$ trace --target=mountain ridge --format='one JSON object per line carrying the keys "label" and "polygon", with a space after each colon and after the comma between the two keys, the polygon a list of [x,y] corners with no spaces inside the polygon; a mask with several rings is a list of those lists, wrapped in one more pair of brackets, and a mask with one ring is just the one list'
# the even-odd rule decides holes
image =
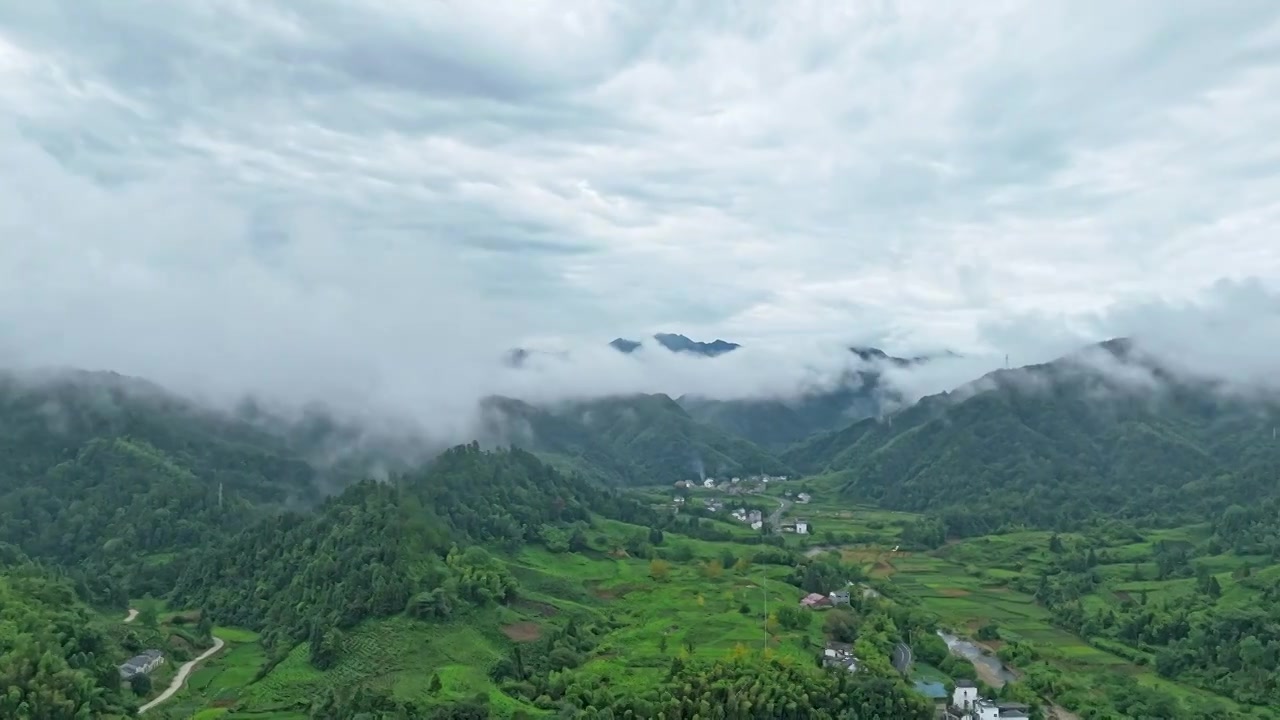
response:
{"label": "mountain ridge", "polygon": [[[1280,471],[1280,445],[1270,441],[1272,429],[1280,420],[1280,406],[1273,399],[1231,397],[1210,384],[1182,377],[1145,355],[1133,341],[1120,337],[1036,366],[997,370],[951,391],[930,396],[883,419],[871,418],[810,438],[780,454],[783,460],[802,471],[830,474],[841,479],[844,495],[898,509],[932,513],[946,508],[951,517],[947,532],[963,535],[993,531],[1008,525],[1067,528],[1102,510],[1117,517],[1142,518],[1153,512],[1179,514],[1178,494],[1197,498],[1197,506],[1221,510],[1228,502],[1275,495],[1279,491],[1262,480]],[[1201,510],[1184,518],[1204,520]]]}

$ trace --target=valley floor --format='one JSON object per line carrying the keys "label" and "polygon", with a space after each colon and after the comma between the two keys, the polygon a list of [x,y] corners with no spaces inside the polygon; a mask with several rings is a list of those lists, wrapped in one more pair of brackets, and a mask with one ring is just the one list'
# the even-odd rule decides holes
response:
{"label": "valley floor", "polygon": [[[547,709],[503,693],[486,672],[516,644],[536,642],[561,614],[614,627],[578,672],[616,686],[646,687],[664,675],[674,656],[716,658],[761,647],[806,663],[813,662],[824,640],[820,621],[800,631],[776,631],[766,640],[765,621],[769,610],[798,601],[799,591],[783,580],[790,568],[771,565],[735,566],[735,560],[759,551],[733,523],[721,523],[739,538],[715,543],[668,534],[662,547],[682,546],[687,559],[671,561],[659,580],[649,560],[633,558],[619,548],[644,528],[603,520],[591,532],[591,552],[557,553],[529,546],[505,560],[520,583],[521,599],[513,605],[477,611],[445,624],[430,624],[402,617],[366,622],[346,635],[340,662],[324,672],[311,667],[304,643],[258,681],[254,677],[267,658],[254,633],[227,627],[215,630],[229,647],[193,672],[186,688],[154,717],[235,718],[302,718],[306,701],[322,688],[367,685],[390,690],[400,697],[444,701],[486,694],[494,711],[507,718],[519,711],[532,718],[547,715]],[[1108,685],[1097,680],[1118,674],[1181,698],[1220,705],[1224,717],[1275,718],[1262,709],[1242,707],[1226,698],[1157,676],[1146,650],[1096,640],[1091,643],[1054,625],[1052,614],[1019,588],[1048,559],[1049,533],[1029,532],[969,539],[927,553],[895,551],[901,530],[914,516],[823,501],[814,487],[814,502],[789,508],[788,516],[802,515],[815,525],[815,534],[787,537],[788,545],[811,556],[831,552],[863,567],[870,580],[861,590],[918,605],[935,615],[958,643],[972,642],[984,656],[975,662],[987,683],[997,687],[1006,679],[1030,684],[1051,703],[1058,719],[1104,717],[1093,710],[1108,703]],[[1128,580],[1135,568],[1146,566],[1155,540],[1192,536],[1200,529],[1185,528],[1153,534],[1142,542],[1111,548],[1100,570],[1107,581],[1088,603],[1124,603],[1136,594],[1176,596],[1188,590],[1188,580]],[[1230,580],[1237,558],[1217,558],[1224,602],[1248,602],[1249,593]],[[945,674],[916,660],[912,667],[913,680],[947,681]],[[998,639],[975,641],[981,627],[998,626]],[[439,675],[439,690],[429,687],[432,675]]]}

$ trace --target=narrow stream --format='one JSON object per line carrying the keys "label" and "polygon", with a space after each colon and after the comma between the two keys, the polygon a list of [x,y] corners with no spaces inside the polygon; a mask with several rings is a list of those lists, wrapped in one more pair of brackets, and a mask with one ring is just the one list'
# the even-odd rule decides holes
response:
{"label": "narrow stream", "polygon": [[980,647],[971,642],[939,630],[937,634],[943,639],[952,654],[962,657],[971,662],[980,675],[987,683],[998,687],[1017,679],[1015,675],[1007,669],[999,658],[992,655],[986,655]]}

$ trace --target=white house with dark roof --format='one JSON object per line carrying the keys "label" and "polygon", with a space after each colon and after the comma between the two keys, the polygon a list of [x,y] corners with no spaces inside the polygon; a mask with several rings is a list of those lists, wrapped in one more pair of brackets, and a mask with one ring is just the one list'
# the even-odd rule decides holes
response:
{"label": "white house with dark roof", "polygon": [[144,674],[149,674],[164,662],[164,658],[160,650],[151,649],[129,659],[129,660],[117,667],[121,678],[127,680],[137,675]]}
{"label": "white house with dark roof", "polygon": [[975,682],[968,680],[958,680],[951,699],[951,706],[945,710],[944,717],[948,720],[1028,720],[1030,707],[1024,704],[999,702],[980,697]]}
{"label": "white house with dark roof", "polygon": [[851,644],[836,642],[827,642],[822,659],[823,666],[827,668],[839,668],[851,672],[857,672],[859,668],[859,661],[855,655]]}

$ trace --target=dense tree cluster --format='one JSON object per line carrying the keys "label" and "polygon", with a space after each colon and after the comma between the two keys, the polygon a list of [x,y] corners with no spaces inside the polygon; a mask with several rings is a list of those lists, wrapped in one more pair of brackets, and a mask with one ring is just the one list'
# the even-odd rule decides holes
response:
{"label": "dense tree cluster", "polygon": [[0,717],[18,720],[83,720],[124,717],[132,714],[133,706],[122,691],[117,666],[120,650],[90,622],[89,612],[78,601],[71,585],[32,566],[11,566],[0,572]]}
{"label": "dense tree cluster", "polygon": [[487,720],[492,717],[489,700],[484,694],[462,701],[438,704],[428,707],[421,703],[396,698],[384,691],[363,687],[357,687],[351,690],[329,688],[309,705],[308,716],[314,720]]}
{"label": "dense tree cluster", "polygon": [[405,611],[425,619],[450,617],[458,608],[504,602],[514,593],[515,582],[505,567],[475,543],[519,546],[538,541],[548,526],[586,521],[586,506],[640,511],[611,491],[562,475],[521,450],[486,453],[473,444],[446,451],[424,471],[386,483],[366,481],[325,502],[314,515],[283,514],[248,529],[202,556],[180,579],[173,596],[182,604],[206,608],[220,622],[263,630],[268,644],[284,646],[304,638],[312,640],[313,659],[323,663],[329,655],[315,648],[337,647],[335,634],[369,617],[383,617]]}
{"label": "dense tree cluster", "polygon": [[686,663],[676,660],[666,681],[644,692],[615,694],[606,686],[573,685],[566,689],[566,697],[588,717],[621,718],[653,718],[657,720],[745,720],[757,718],[764,720],[880,719],[925,720],[933,717],[933,707],[924,699],[913,694],[899,681],[867,673],[831,672],[774,659],[748,656],[712,662]]}
{"label": "dense tree cluster", "polygon": [[613,628],[601,627],[590,623],[582,625],[571,618],[565,625],[557,627],[534,642],[514,645],[509,656],[496,663],[489,673],[495,680],[513,682],[509,686],[514,692],[533,700],[541,695],[553,692],[551,679],[553,673],[578,667],[585,661],[589,653],[596,647],[604,633]]}

